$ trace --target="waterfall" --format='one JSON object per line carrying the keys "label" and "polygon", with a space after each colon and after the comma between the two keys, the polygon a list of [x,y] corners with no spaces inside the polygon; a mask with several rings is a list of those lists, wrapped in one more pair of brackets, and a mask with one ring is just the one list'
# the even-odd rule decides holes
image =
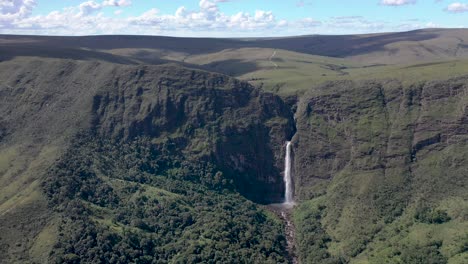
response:
{"label": "waterfall", "polygon": [[285,186],[285,190],[284,195],[285,198],[283,203],[277,203],[269,205],[270,210],[276,213],[285,224],[285,231],[284,229],[287,245],[286,249],[288,253],[289,263],[296,264],[299,262],[295,253],[295,228],[292,216],[295,205],[293,198],[293,194],[294,190],[293,185],[293,168],[292,170],[293,162],[292,144],[289,140],[286,143],[286,151],[284,169],[283,178]]}
{"label": "waterfall", "polygon": [[291,154],[292,146],[290,141],[288,141],[286,145],[285,167],[284,173],[285,191],[285,203],[288,204],[292,204],[293,202],[293,194],[292,173],[292,161]]}

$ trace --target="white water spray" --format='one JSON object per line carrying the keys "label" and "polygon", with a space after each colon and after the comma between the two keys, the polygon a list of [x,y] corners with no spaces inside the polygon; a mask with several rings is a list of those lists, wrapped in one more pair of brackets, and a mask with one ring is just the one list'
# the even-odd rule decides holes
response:
{"label": "white water spray", "polygon": [[292,160],[291,155],[292,145],[290,141],[288,141],[286,145],[285,169],[284,172],[285,192],[285,204],[292,204],[294,203],[293,198],[293,194],[292,173]]}

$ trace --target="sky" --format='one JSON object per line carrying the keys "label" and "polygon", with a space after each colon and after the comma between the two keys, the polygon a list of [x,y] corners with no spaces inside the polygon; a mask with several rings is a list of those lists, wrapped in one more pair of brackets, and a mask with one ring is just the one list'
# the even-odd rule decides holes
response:
{"label": "sky", "polygon": [[468,28],[468,0],[305,0],[133,0],[0,0],[0,34],[69,35],[96,35],[107,34],[156,35],[198,37],[257,37],[323,34],[354,34],[403,31],[425,28]]}

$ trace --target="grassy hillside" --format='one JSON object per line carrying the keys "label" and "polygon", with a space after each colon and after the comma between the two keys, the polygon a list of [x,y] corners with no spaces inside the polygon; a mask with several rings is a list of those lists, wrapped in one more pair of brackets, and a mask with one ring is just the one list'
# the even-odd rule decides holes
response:
{"label": "grassy hillside", "polygon": [[425,29],[406,32],[354,35],[319,35],[273,38],[230,39],[214,38],[184,38],[149,36],[102,36],[60,37],[25,36],[3,35],[0,41],[1,46],[26,45],[40,47],[46,47],[53,45],[57,48],[65,48],[95,50],[107,52],[114,50],[126,51],[141,50],[163,54],[171,54],[200,55],[219,52],[228,49],[255,48],[282,49],[307,54],[343,58],[349,58],[356,61],[367,62],[373,64],[378,63],[391,64],[412,63],[445,59],[464,58],[468,57],[466,43],[468,39],[468,31],[464,29]]}
{"label": "grassy hillside", "polygon": [[468,31],[464,29],[427,29],[407,32],[359,35],[332,36],[320,35],[276,38],[240,39],[181,38],[147,36],[99,36],[65,37],[13,36],[6,35],[0,36],[0,57],[4,60],[22,56],[56,58],[80,60],[97,60],[122,64],[163,64],[169,62],[181,63],[187,66],[221,73],[240,78],[265,89],[286,96],[302,94],[309,89],[311,83],[317,84],[332,80],[361,80],[381,78],[396,78],[408,84],[418,81],[444,79],[461,75],[467,72],[468,46]]}

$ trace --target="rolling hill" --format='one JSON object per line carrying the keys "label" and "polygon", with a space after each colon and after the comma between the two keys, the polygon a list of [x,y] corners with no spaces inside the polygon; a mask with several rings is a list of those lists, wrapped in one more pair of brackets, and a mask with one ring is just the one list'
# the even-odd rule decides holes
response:
{"label": "rolling hill", "polygon": [[468,29],[426,29],[407,32],[360,35],[327,36],[321,35],[275,38],[237,39],[181,38],[150,36],[95,36],[73,37],[49,37],[4,35],[0,37],[0,53],[4,60],[19,56],[57,58],[83,60],[97,60],[123,64],[152,64],[156,65],[171,62],[181,63],[188,67],[217,72],[236,77],[270,91],[284,95],[302,94],[309,88],[308,83],[321,83],[332,80],[341,79],[363,80],[377,78],[396,78],[408,83],[454,77],[467,72],[468,56]]}

